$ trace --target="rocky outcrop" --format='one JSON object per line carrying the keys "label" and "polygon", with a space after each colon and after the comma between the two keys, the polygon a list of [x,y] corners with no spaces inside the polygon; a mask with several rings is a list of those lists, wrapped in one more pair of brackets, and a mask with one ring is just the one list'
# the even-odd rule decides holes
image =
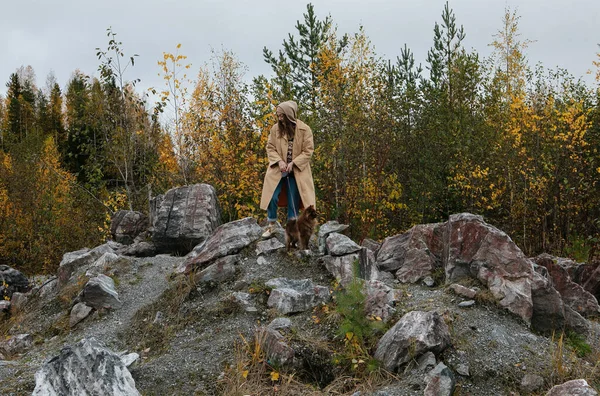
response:
{"label": "rocky outcrop", "polygon": [[310,309],[319,304],[324,303],[330,300],[329,288],[322,286],[314,285],[310,279],[297,280],[282,278],[272,279],[265,283],[267,287],[272,288],[267,304],[270,307],[274,308],[280,313],[285,314],[305,311]]}
{"label": "rocky outcrop", "polygon": [[207,184],[197,184],[171,189],[163,195],[156,196],[151,202],[152,240],[160,251],[171,252],[190,252],[193,247],[206,240],[220,224],[220,214],[216,192],[214,188]]}
{"label": "rocky outcrop", "polygon": [[[329,256],[331,255],[323,256],[321,259],[327,269],[344,288],[349,285],[358,274],[355,274],[355,264],[358,264],[359,260],[359,255],[356,253],[343,256]],[[358,270],[358,265],[356,265],[356,270]]]}
{"label": "rocky outcrop", "polygon": [[377,252],[376,261],[378,267],[380,271],[385,271],[394,272],[397,279],[405,283],[415,283],[427,276],[432,274],[435,268],[441,266],[442,251],[443,245],[443,233],[444,229],[441,224],[427,224],[415,226],[405,233],[386,238]]}
{"label": "rocky outcrop", "polygon": [[125,396],[135,396],[139,394],[132,376],[119,356],[106,348],[93,338],[86,338],[74,346],[68,346],[62,349],[59,355],[46,362],[35,375],[36,385],[32,395],[36,396],[61,395],[102,395]]}
{"label": "rocky outcrop", "polygon": [[212,264],[203,270],[194,275],[194,280],[196,284],[207,283],[219,283],[234,279],[235,275],[235,265],[240,262],[240,257],[237,255],[233,255],[227,256],[218,259]]}
{"label": "rocky outcrop", "polygon": [[260,238],[262,234],[262,230],[254,218],[250,217],[224,224],[218,227],[210,237],[203,243],[197,246],[188,254],[184,263],[177,271],[182,272],[189,273],[195,270],[204,268],[212,261],[222,257],[238,253],[242,249]]}
{"label": "rocky outcrop", "polygon": [[127,245],[132,244],[137,236],[148,229],[149,225],[148,217],[144,214],[138,211],[120,210],[114,214],[111,220],[110,231],[112,237],[116,242]]}
{"label": "rocky outcrop", "polygon": [[324,224],[320,226],[318,232],[317,237],[317,241],[319,253],[323,255],[328,254],[327,249],[326,241],[328,236],[332,233],[340,233],[345,230],[349,227],[349,225],[341,224],[336,221],[329,221]]}
{"label": "rocky outcrop", "polygon": [[58,268],[57,275],[59,281],[59,285],[63,285],[67,283],[73,274],[80,270],[86,270],[89,266],[106,253],[114,253],[114,251],[110,244],[106,243],[91,250],[87,249],[84,249],[67,253],[63,255],[63,258]]}
{"label": "rocky outcrop", "polygon": [[586,380],[582,379],[572,380],[564,383],[560,385],[557,385],[550,389],[546,396],[596,396],[599,394],[591,387],[590,387]]}
{"label": "rocky outcrop", "polygon": [[389,330],[385,334],[378,343],[374,357],[382,362],[383,367],[388,370],[393,372],[397,371],[400,366],[428,351],[439,353],[443,351],[446,347],[450,345],[450,336],[448,328],[442,317],[436,312],[411,311],[405,315]]}
{"label": "rocky outcrop", "polygon": [[451,215],[445,226],[444,265],[447,283],[461,278],[471,276],[476,278],[487,286],[500,305],[523,319],[526,323],[530,323],[533,312],[533,306],[531,294],[531,281],[533,274],[533,264],[514,243],[507,234],[490,225],[486,224],[481,217],[467,213]]}
{"label": "rocky outcrop", "polygon": [[362,248],[348,237],[342,234],[334,232],[327,236],[326,240],[326,244],[327,250],[331,256],[342,256],[354,253],[360,250]]}
{"label": "rocky outcrop", "polygon": [[9,299],[11,298],[14,292],[27,292],[29,289],[29,283],[28,278],[19,271],[13,268],[6,265],[0,265],[0,299],[6,297]]}
{"label": "rocky outcrop", "polygon": [[537,264],[546,268],[553,286],[560,294],[564,303],[585,317],[599,315],[600,313],[600,307],[595,296],[588,292],[580,285],[572,281],[568,271],[566,267],[575,263],[568,260],[565,264],[565,261],[547,254],[542,254],[533,259]]}

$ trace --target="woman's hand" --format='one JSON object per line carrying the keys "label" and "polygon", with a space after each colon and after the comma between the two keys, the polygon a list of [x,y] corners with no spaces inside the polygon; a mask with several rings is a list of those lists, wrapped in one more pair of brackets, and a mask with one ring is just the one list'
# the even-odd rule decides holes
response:
{"label": "woman's hand", "polygon": [[287,168],[287,164],[283,161],[281,159],[278,163],[279,167],[281,172],[285,172]]}
{"label": "woman's hand", "polygon": [[289,163],[286,168],[285,171],[289,173],[290,172],[292,172],[294,163],[293,162],[293,161]]}

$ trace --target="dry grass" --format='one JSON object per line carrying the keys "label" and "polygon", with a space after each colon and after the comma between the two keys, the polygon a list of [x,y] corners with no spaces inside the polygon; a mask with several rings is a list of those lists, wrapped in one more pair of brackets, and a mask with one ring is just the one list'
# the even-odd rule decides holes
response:
{"label": "dry grass", "polygon": [[596,349],[592,349],[585,357],[579,357],[580,351],[576,348],[570,346],[566,334],[562,331],[559,336],[553,332],[552,339],[551,364],[549,368],[549,372],[546,376],[548,382],[550,386],[558,385],[570,380],[577,379],[585,379],[590,385],[596,389],[600,388],[600,351]]}

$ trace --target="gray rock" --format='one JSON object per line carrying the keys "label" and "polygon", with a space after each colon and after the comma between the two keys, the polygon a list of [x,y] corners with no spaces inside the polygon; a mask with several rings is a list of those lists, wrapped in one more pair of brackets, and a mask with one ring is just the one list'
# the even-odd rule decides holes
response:
{"label": "gray rock", "polygon": [[23,274],[19,271],[7,265],[0,265],[0,299],[6,297],[11,298],[14,292],[22,292],[24,293],[28,291],[30,287],[28,278]]}
{"label": "gray rock", "polygon": [[456,372],[460,375],[467,377],[471,376],[470,375],[470,372],[469,365],[464,363],[459,363],[455,368]]}
{"label": "gray rock", "polygon": [[334,232],[327,236],[326,241],[326,245],[328,253],[333,256],[342,256],[354,253],[360,250],[362,248],[348,237],[342,234]]}
{"label": "gray rock", "polygon": [[110,244],[103,244],[91,250],[85,249],[64,254],[57,273],[57,276],[59,280],[59,285],[63,285],[66,284],[74,273],[81,271],[85,272],[89,266],[106,253],[115,253]]}
{"label": "gray rock", "polygon": [[436,358],[434,353],[429,351],[421,355],[417,360],[417,370],[423,372],[427,371],[428,372],[433,369],[436,365]]}
{"label": "gray rock", "polygon": [[284,329],[288,329],[292,327],[292,322],[289,318],[285,317],[278,317],[273,320],[268,326],[268,327],[273,329],[276,330]]}
{"label": "gray rock", "polygon": [[378,343],[374,357],[382,362],[384,368],[393,372],[397,370],[401,365],[418,356],[428,351],[438,353],[444,350],[450,343],[450,336],[448,328],[440,315],[436,312],[411,311],[405,315],[389,330],[385,334]]}
{"label": "gray rock", "polygon": [[118,294],[115,289],[114,281],[109,277],[101,274],[89,280],[81,292],[78,297],[78,302],[82,302],[96,309],[107,308],[119,308],[122,304],[118,298]]}
{"label": "gray rock", "polygon": [[576,380],[572,380],[556,386],[552,387],[546,396],[596,396],[599,394],[590,386],[585,379],[578,379]]}
{"label": "gray rock", "polygon": [[19,334],[10,337],[8,340],[0,341],[0,352],[8,356],[14,356],[26,352],[33,344],[33,337],[29,334]]}
{"label": "gray rock", "polygon": [[28,296],[26,294],[18,292],[14,292],[10,301],[12,306],[12,310],[18,311],[22,310],[28,300]]}
{"label": "gray rock", "polygon": [[58,278],[54,278],[49,280],[41,286],[38,293],[40,297],[40,298],[45,299],[49,298],[55,295],[57,291],[59,283],[59,282]]}
{"label": "gray rock", "polygon": [[365,247],[370,250],[374,253],[376,253],[379,249],[381,245],[382,244],[369,238],[365,238],[361,243],[361,246]]}
{"label": "gray rock", "polygon": [[147,241],[137,241],[132,244],[124,247],[118,250],[118,252],[120,255],[136,257],[151,257],[156,255],[159,250],[155,243]]}
{"label": "gray rock", "polygon": [[450,369],[441,362],[427,375],[427,385],[424,392],[424,396],[450,396],[453,394],[455,385],[455,379],[454,375]]}
{"label": "gray rock", "polygon": [[135,353],[121,354],[120,357],[125,367],[129,367],[140,358],[139,354]]}
{"label": "gray rock", "polygon": [[275,329],[267,327],[262,327],[257,330],[256,339],[260,344],[266,355],[269,364],[277,366],[288,366],[294,364],[294,360],[295,352],[287,343],[284,337]]}
{"label": "gray rock", "polygon": [[391,288],[379,281],[365,281],[364,283],[363,292],[365,296],[365,314],[380,319],[386,323],[396,311],[394,307],[397,300],[395,290]]}
{"label": "gray rock", "polygon": [[548,334],[557,329],[561,329],[565,326],[566,320],[565,308],[559,292],[553,287],[546,268],[545,267],[534,264],[534,270],[532,278],[532,297],[533,309],[531,321],[532,327],[540,332]]}
{"label": "gray rock", "polygon": [[243,307],[245,312],[256,312],[258,311],[256,307],[252,304],[251,300],[252,298],[251,294],[244,292],[233,292],[232,295],[233,299],[241,306]]}
{"label": "gray rock", "polygon": [[359,255],[356,253],[343,256],[323,256],[322,260],[328,270],[338,281],[344,287],[351,283],[357,274],[355,274],[355,264],[358,268]]}
{"label": "gray rock", "polygon": [[73,347],[69,346],[62,349],[59,355],[46,362],[35,375],[36,385],[33,392],[33,396],[70,395],[102,395],[125,396],[135,396],[139,395],[132,376],[119,356],[107,349],[92,337],[81,341]]}
{"label": "gray rock", "polygon": [[160,311],[157,311],[155,315],[155,317],[153,321],[153,324],[162,324],[164,320],[165,315]]}
{"label": "gray rock", "polygon": [[458,307],[465,308],[471,307],[475,305],[475,301],[473,300],[466,300],[468,301],[463,301],[458,304]]}
{"label": "gray rock", "polygon": [[239,261],[240,259],[238,255],[232,255],[219,258],[212,264],[203,270],[194,275],[194,280],[196,284],[213,282],[218,283],[224,282],[235,278],[235,266]]}
{"label": "gray rock", "polygon": [[88,306],[83,303],[76,303],[71,310],[69,324],[72,329],[75,326],[84,319],[92,312],[93,308]]}
{"label": "gray rock", "polygon": [[520,386],[521,390],[527,393],[532,393],[537,391],[544,386],[544,379],[540,375],[534,374],[527,374],[522,378]]}
{"label": "gray rock", "polygon": [[423,284],[428,287],[434,287],[435,285],[435,280],[430,276],[426,276],[423,280]]}
{"label": "gray rock", "polygon": [[475,298],[477,292],[474,290],[458,284],[450,284],[449,289],[453,291],[457,295],[471,299]]}
{"label": "gray rock", "polygon": [[327,254],[327,250],[326,241],[328,235],[335,232],[339,233],[347,229],[349,225],[340,224],[339,222],[335,221],[328,221],[328,222],[320,226],[317,234],[318,242],[318,248],[320,254]]}
{"label": "gray rock", "polygon": [[220,215],[216,190],[208,184],[196,184],[175,188],[167,191],[164,195],[160,195],[152,199],[150,205],[150,213],[152,229],[152,240],[160,251],[177,252],[188,252],[195,246],[206,240],[220,224]]}
{"label": "gray rock", "polygon": [[112,252],[108,252],[103,254],[103,255],[93,262],[87,270],[85,275],[89,277],[93,277],[101,274],[105,274],[108,269],[112,265],[119,260],[119,256]]}
{"label": "gray rock", "polygon": [[274,238],[270,238],[263,241],[259,241],[257,244],[256,253],[258,255],[267,254],[276,251],[285,247],[285,245],[278,240],[280,239]]}
{"label": "gray rock", "polygon": [[314,285],[310,279],[299,280],[295,280],[283,278],[277,278],[267,281],[265,285],[272,288],[267,304],[269,307],[273,307],[283,314],[302,312],[311,309],[318,304],[325,303],[331,299],[328,287]]}
{"label": "gray rock", "polygon": [[11,304],[12,305],[10,301],[2,299],[0,299],[0,312],[9,313],[10,313],[11,308]]}
{"label": "gray rock", "polygon": [[112,238],[119,243],[127,245],[131,244],[137,236],[148,229],[149,225],[148,217],[144,214],[136,211],[120,210],[114,214],[111,220],[110,230]]}
{"label": "gray rock", "polygon": [[210,237],[203,243],[195,247],[186,257],[186,259],[177,271],[188,273],[196,269],[201,268],[215,259],[237,253],[242,249],[260,238],[262,234],[262,230],[254,218],[249,217],[243,219],[224,224],[218,227]]}

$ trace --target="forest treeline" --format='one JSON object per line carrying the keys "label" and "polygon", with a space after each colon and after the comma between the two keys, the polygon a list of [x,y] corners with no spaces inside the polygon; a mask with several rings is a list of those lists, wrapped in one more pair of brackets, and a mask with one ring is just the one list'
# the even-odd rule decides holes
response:
{"label": "forest treeline", "polygon": [[[485,59],[462,45],[466,34],[447,3],[433,29],[433,43],[424,65],[418,65],[406,44],[393,62],[377,55],[364,29],[350,35],[339,34],[331,17],[319,20],[311,4],[280,49],[265,49],[262,55],[273,70],[272,75],[246,79],[246,67],[229,51],[214,52],[210,62],[194,76],[180,45],[157,63],[166,85],[152,89],[153,95],[136,90],[135,57],[125,54],[113,30],[107,29],[108,47],[97,50],[100,77],[90,77],[77,69],[64,88],[50,75],[44,87],[39,87],[32,67],[22,67],[8,77],[6,98],[0,98],[0,261],[30,273],[55,271],[63,253],[99,243],[107,234],[111,212],[123,208],[148,212],[148,198],[181,184],[211,183],[218,191],[224,222],[247,216],[265,217],[259,206],[262,181],[267,163],[265,151],[268,132],[275,119],[275,107],[280,101],[294,99],[300,104],[300,117],[315,131],[314,173],[320,220],[336,219],[351,226],[350,233],[357,240],[367,237],[380,239],[406,230],[414,224],[445,221],[450,213],[467,211],[485,216],[485,220],[507,232],[528,255],[544,251],[586,260],[596,254],[600,236],[600,85],[589,86],[564,70],[548,70],[539,65],[532,68],[525,57],[529,41],[519,36],[519,16],[508,8],[500,19],[498,33],[489,39],[495,55]],[[595,66],[596,82],[600,84],[600,54]]]}

